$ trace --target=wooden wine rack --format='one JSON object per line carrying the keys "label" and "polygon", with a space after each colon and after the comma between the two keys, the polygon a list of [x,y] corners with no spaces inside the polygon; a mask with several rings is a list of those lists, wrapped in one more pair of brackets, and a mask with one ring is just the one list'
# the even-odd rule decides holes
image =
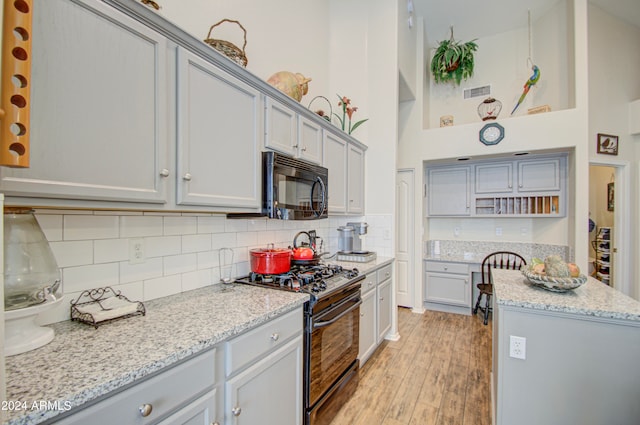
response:
{"label": "wooden wine rack", "polygon": [[32,12],[33,0],[5,0],[3,14],[2,51],[2,73],[0,85],[0,165],[12,167],[29,167],[30,99],[31,57],[31,44]]}

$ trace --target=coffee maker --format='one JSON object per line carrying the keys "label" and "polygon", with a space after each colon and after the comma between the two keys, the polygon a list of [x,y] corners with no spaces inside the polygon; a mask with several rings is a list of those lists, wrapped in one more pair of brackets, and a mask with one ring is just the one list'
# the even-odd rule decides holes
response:
{"label": "coffee maker", "polygon": [[350,261],[365,262],[370,261],[376,258],[376,253],[365,250],[363,241],[364,237],[367,233],[368,224],[365,222],[350,222],[338,228],[339,236],[339,241],[338,261]]}

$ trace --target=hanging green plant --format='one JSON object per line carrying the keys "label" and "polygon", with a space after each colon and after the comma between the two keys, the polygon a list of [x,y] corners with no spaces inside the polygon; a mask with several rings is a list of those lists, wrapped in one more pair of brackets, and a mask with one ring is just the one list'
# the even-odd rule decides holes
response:
{"label": "hanging green plant", "polygon": [[474,53],[478,47],[474,40],[464,43],[455,40],[453,36],[453,27],[451,27],[451,38],[440,42],[434,54],[431,64],[431,72],[436,83],[442,83],[455,82],[455,84],[460,85],[461,81],[472,76],[474,68]]}

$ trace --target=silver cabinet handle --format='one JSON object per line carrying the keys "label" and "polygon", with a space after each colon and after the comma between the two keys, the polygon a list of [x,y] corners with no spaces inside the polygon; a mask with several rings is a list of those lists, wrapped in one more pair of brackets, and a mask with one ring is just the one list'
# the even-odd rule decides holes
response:
{"label": "silver cabinet handle", "polygon": [[152,405],[150,404],[144,404],[138,408],[142,417],[146,417],[150,415],[152,411]]}
{"label": "silver cabinet handle", "polygon": [[307,149],[306,145],[305,147],[304,145],[301,149],[302,152],[305,152]]}
{"label": "silver cabinet handle", "polygon": [[448,267],[444,267],[444,270],[447,271],[448,269]]}
{"label": "silver cabinet handle", "polygon": [[218,421],[214,421],[216,422],[212,422],[211,425],[220,425]]}
{"label": "silver cabinet handle", "polygon": [[389,277],[390,276],[390,272],[386,272],[386,277]]}
{"label": "silver cabinet handle", "polygon": [[360,314],[361,317],[364,317],[364,313],[362,311]]}
{"label": "silver cabinet handle", "polygon": [[277,333],[273,333],[270,338],[274,341],[278,341],[279,337],[279,334]]}
{"label": "silver cabinet handle", "polygon": [[235,406],[237,407],[232,408],[232,414],[237,417],[241,414],[242,410],[239,406]]}
{"label": "silver cabinet handle", "polygon": [[163,168],[160,172],[160,176],[163,177],[168,177],[170,174],[169,170],[165,168]]}
{"label": "silver cabinet handle", "polygon": [[184,173],[183,180],[187,181],[191,181],[192,177],[193,176],[189,173],[186,173],[185,175]]}

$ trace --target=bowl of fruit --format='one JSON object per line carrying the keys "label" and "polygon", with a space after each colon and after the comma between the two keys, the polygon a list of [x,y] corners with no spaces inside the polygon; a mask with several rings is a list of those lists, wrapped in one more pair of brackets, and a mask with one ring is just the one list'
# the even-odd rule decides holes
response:
{"label": "bowl of fruit", "polygon": [[523,274],[531,284],[553,292],[564,292],[575,289],[583,284],[587,281],[587,277],[580,273],[579,267],[574,263],[567,263],[558,255],[547,256],[544,260],[537,258],[533,258],[530,265],[522,270]]}

